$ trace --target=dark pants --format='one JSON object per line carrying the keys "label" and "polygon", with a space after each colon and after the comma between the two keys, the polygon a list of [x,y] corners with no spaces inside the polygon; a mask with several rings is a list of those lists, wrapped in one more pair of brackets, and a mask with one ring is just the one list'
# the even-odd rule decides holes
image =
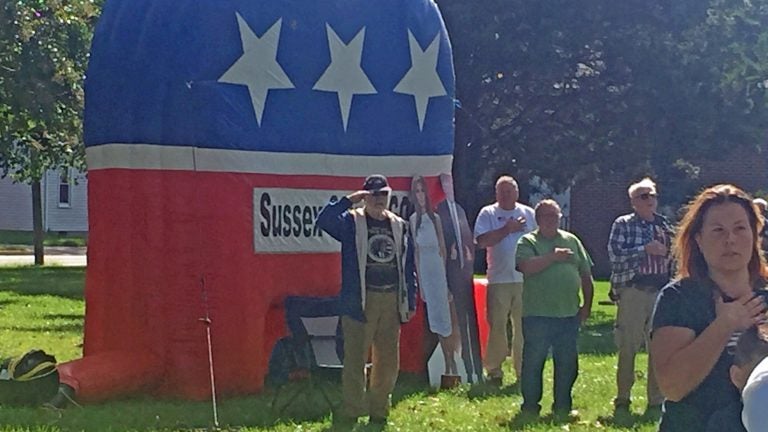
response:
{"label": "dark pants", "polygon": [[482,381],[483,373],[483,366],[480,354],[480,341],[477,315],[472,274],[461,274],[460,269],[454,271],[449,265],[448,270],[448,284],[450,292],[452,293],[457,314],[461,340],[461,353],[468,379],[471,383]]}
{"label": "dark pants", "polygon": [[551,347],[554,366],[554,402],[552,408],[553,412],[560,413],[568,413],[572,407],[572,388],[578,375],[578,359],[577,340],[579,328],[578,317],[558,318],[532,316],[523,318],[523,330],[524,340],[521,389],[523,398],[522,410],[539,413],[541,407],[540,402],[542,397],[543,379],[543,370],[548,353]]}

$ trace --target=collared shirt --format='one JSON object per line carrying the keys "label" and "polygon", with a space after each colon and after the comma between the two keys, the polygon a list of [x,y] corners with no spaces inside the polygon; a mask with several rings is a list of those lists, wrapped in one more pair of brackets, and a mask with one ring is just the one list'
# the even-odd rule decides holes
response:
{"label": "collared shirt", "polygon": [[608,253],[612,268],[611,281],[614,286],[627,286],[637,274],[648,275],[662,275],[669,274],[670,266],[669,253],[665,256],[653,257],[645,253],[645,245],[655,239],[663,243],[669,251],[673,231],[666,218],[658,214],[654,214],[654,220],[649,222],[641,218],[634,212],[617,218],[612,225],[608,243]]}

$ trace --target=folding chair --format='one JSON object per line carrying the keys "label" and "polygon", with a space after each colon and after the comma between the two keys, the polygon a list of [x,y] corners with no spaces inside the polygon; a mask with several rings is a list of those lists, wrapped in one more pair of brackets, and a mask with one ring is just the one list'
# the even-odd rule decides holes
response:
{"label": "folding chair", "polygon": [[338,297],[288,297],[285,301],[286,320],[291,335],[294,358],[299,357],[307,351],[311,354],[308,370],[293,371],[295,376],[305,377],[310,389],[300,386],[292,392],[285,403],[278,405],[278,400],[283,386],[278,387],[272,401],[272,408],[280,415],[292,404],[301,393],[305,392],[310,393],[315,390],[321,394],[329,409],[333,410],[335,406],[323,384],[323,376],[332,375],[337,378],[343,368],[343,342],[337,304]]}

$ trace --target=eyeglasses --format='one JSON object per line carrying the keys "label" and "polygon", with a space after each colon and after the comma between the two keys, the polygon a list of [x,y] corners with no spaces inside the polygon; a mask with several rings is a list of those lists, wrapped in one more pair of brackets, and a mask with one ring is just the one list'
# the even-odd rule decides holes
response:
{"label": "eyeglasses", "polygon": [[657,193],[650,192],[646,192],[635,196],[635,198],[638,198],[645,201],[646,200],[648,200],[652,198],[656,199],[658,197]]}
{"label": "eyeglasses", "polygon": [[390,193],[387,191],[373,191],[375,192],[371,192],[371,195],[375,197],[386,196]]}

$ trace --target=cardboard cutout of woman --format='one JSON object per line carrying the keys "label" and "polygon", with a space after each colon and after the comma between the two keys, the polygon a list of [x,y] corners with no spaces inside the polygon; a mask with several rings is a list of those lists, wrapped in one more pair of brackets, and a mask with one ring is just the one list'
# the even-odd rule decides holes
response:
{"label": "cardboard cutout of woman", "polygon": [[448,286],[445,268],[446,252],[440,217],[433,211],[423,176],[413,177],[411,189],[412,201],[416,211],[409,218],[412,235],[414,239],[417,273],[421,295],[427,307],[429,330],[437,335],[445,362],[445,370],[441,382],[441,387],[451,387],[460,383],[455,355],[459,350],[458,328],[456,322],[452,299]]}

